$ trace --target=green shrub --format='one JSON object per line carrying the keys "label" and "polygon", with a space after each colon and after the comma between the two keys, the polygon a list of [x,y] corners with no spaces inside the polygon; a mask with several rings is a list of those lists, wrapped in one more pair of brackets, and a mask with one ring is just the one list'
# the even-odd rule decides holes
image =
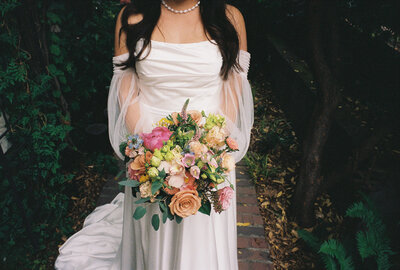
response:
{"label": "green shrub", "polygon": [[391,268],[391,264],[389,261],[389,257],[394,254],[390,246],[390,242],[386,234],[386,228],[369,199],[365,198],[365,202],[357,202],[347,209],[346,213],[346,217],[357,218],[361,220],[364,229],[357,232],[355,238],[357,251],[350,253],[350,248],[346,248],[339,240],[331,239],[322,242],[315,236],[311,233],[305,230],[299,230],[298,234],[314,251],[319,253],[320,257],[324,264],[326,269],[331,270],[339,269],[343,270],[364,269],[362,265],[355,265],[352,253],[357,254],[361,257],[361,264],[368,258],[372,257],[376,262],[376,269],[383,270],[387,270]]}

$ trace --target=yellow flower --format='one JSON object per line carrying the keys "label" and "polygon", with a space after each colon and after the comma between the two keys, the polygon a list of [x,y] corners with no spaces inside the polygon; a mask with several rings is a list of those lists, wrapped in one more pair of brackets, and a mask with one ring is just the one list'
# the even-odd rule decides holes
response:
{"label": "yellow flower", "polygon": [[172,124],[174,123],[166,118],[163,118],[159,120],[156,124],[156,126],[165,127],[167,127],[171,125]]}
{"label": "yellow flower", "polygon": [[143,183],[149,180],[149,175],[145,174],[147,175],[144,175],[140,176],[139,181],[141,183]]}

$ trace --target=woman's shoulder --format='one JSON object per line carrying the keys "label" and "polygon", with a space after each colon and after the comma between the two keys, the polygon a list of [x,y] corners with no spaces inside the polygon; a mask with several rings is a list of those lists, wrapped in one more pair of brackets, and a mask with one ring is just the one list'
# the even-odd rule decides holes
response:
{"label": "woman's shoulder", "polygon": [[135,24],[141,21],[143,18],[142,14],[140,14],[133,12],[129,12],[129,10],[127,15],[123,14],[126,10],[127,6],[124,6],[119,12],[117,18],[115,29],[115,37],[114,52],[114,56],[116,56],[124,54],[128,52],[128,48],[126,46],[126,33],[122,32],[120,34],[120,32],[122,25],[123,16],[129,16],[127,20],[128,25],[129,24]]}
{"label": "woman's shoulder", "polygon": [[242,50],[247,51],[247,45],[246,30],[244,18],[242,14],[239,9],[234,6],[227,4],[226,7],[226,13],[227,17],[235,28],[238,34],[240,46],[241,51]]}
{"label": "woman's shoulder", "polygon": [[[128,24],[134,24],[138,23],[143,19],[143,15],[140,13],[135,13],[133,10],[129,15],[128,20]],[[120,22],[121,22],[123,14],[127,7],[128,6],[123,6],[119,12],[117,21]]]}
{"label": "woman's shoulder", "polygon": [[242,14],[238,8],[232,5],[228,4],[226,4],[226,14],[229,19],[232,20],[233,23],[238,24],[244,23],[244,19]]}

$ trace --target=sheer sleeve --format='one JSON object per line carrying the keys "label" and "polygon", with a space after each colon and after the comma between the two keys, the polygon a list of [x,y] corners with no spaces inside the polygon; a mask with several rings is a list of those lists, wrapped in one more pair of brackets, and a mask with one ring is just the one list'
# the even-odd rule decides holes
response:
{"label": "sheer sleeve", "polygon": [[126,136],[127,134],[136,132],[136,125],[140,117],[140,109],[138,101],[139,97],[139,89],[137,85],[137,76],[132,67],[122,71],[122,67],[117,67],[115,64],[123,62],[127,59],[129,54],[126,53],[121,55],[113,57],[113,76],[110,85],[107,104],[109,136],[110,142],[113,149],[119,158],[123,159],[123,157],[119,150],[119,146],[122,141],[126,140]]}
{"label": "sheer sleeve", "polygon": [[236,162],[240,161],[248,150],[250,139],[250,134],[254,120],[253,98],[250,84],[247,77],[250,61],[250,53],[241,49],[239,52],[239,63],[243,70],[244,71],[232,71],[227,80],[223,82],[220,103],[220,111],[225,115],[231,135],[238,143],[239,147],[239,151],[233,153]]}

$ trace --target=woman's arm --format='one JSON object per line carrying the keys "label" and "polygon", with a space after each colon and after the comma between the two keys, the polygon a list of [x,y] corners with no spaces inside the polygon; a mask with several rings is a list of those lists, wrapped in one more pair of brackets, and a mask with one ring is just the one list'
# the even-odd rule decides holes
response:
{"label": "woman's arm", "polygon": [[247,79],[247,74],[250,61],[250,55],[247,51],[247,42],[245,24],[243,17],[239,10],[233,6],[227,5],[227,15],[229,19],[234,26],[238,34],[239,44],[238,62],[243,71],[238,71],[233,69],[229,75],[227,80],[223,82],[220,100],[220,107],[221,111],[225,116],[227,120],[229,128],[231,132],[231,136],[236,139],[239,145],[239,151],[234,153],[235,160],[238,161],[244,156],[248,148],[250,140],[250,134],[254,119],[253,99],[250,85]]}
{"label": "woman's arm", "polygon": [[[108,111],[109,131],[109,136],[111,144],[114,150],[121,159],[124,157],[119,153],[119,144],[126,139],[126,133],[131,133],[135,132],[137,124],[140,118],[139,91],[137,84],[137,77],[133,68],[128,68],[124,70],[120,67],[115,65],[121,63],[127,60],[130,52],[126,46],[126,35],[123,31],[120,36],[119,34],[122,24],[121,20],[123,11],[127,7],[123,7],[119,13],[117,18],[115,30],[115,42],[113,62],[113,76],[110,85],[107,107]],[[129,23],[133,20],[135,16],[129,18]]]}

